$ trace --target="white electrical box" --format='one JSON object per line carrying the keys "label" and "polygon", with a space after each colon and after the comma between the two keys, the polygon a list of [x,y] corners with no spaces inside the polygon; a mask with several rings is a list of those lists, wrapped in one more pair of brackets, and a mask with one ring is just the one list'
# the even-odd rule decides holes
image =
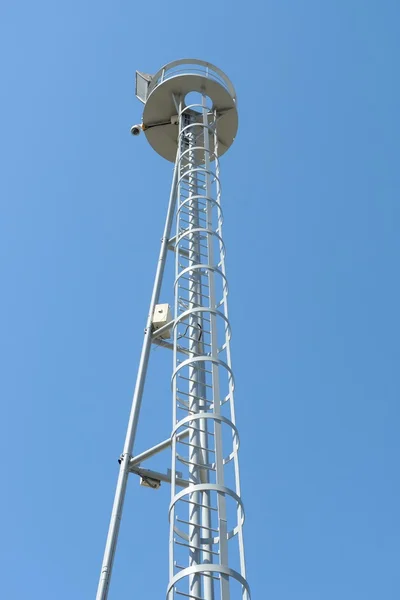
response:
{"label": "white electrical box", "polygon": [[167,339],[171,337],[172,319],[170,308],[169,304],[159,304],[155,306],[152,323],[153,325],[153,330],[155,331],[163,327],[169,323],[171,323],[171,327],[166,329],[159,337],[162,339]]}

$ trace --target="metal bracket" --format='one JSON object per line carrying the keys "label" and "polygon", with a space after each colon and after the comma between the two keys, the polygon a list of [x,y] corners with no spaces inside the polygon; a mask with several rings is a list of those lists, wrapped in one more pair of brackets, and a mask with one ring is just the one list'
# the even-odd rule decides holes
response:
{"label": "metal bracket", "polygon": [[[156,344],[158,346],[163,347],[169,349],[173,351],[174,347],[172,343],[156,338],[152,340],[152,343]],[[177,351],[188,356],[191,356],[192,354],[189,350],[178,345],[177,347]]]}
{"label": "metal bracket", "polygon": [[[176,235],[175,235],[169,239],[168,244],[168,250],[170,250],[174,252],[176,251],[176,243],[175,245],[176,239]],[[184,258],[189,258],[189,252],[186,250],[181,248],[179,251],[179,253],[180,255],[186,257]]]}
{"label": "metal bracket", "polygon": [[[129,472],[139,475],[141,478],[141,484],[154,489],[158,489],[163,481],[171,484],[171,473],[169,469],[167,474],[162,473],[140,467],[140,463],[163,451],[171,446],[171,438],[168,438],[155,446],[131,458],[129,462]],[[186,487],[189,485],[189,481],[182,479],[182,474],[177,472],[176,475],[176,485],[182,487]],[[188,437],[190,433],[189,429],[186,429],[177,435],[177,441],[182,440]]]}
{"label": "metal bracket", "polygon": [[158,329],[152,331],[152,340],[153,340],[162,336],[162,334],[171,329],[174,323],[174,320],[172,320]]}
{"label": "metal bracket", "polygon": [[[171,483],[171,475],[147,469],[142,468],[137,466],[133,466],[129,468],[130,472],[138,475],[145,480],[155,481],[154,483],[162,482]],[[186,480],[179,477],[176,477],[175,481],[178,486],[184,488],[189,486],[190,482]],[[154,488],[158,488],[158,485],[154,485]]]}
{"label": "metal bracket", "polygon": [[[132,467],[137,466],[142,462],[163,451],[171,446],[171,437],[143,452],[130,459],[129,464],[130,471]],[[186,429],[177,435],[177,440],[182,440],[188,437],[190,432],[189,429]]]}

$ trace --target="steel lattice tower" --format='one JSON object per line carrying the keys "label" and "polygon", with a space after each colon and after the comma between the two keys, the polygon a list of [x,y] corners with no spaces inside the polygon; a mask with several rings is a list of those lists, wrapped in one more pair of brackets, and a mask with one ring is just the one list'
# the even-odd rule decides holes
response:
{"label": "steel lattice tower", "polygon": [[[230,350],[231,331],[228,316],[228,291],[225,267],[225,248],[223,240],[219,157],[230,147],[236,134],[238,121],[235,90],[227,77],[215,66],[198,60],[186,59],[167,64],[154,76],[136,72],[136,95],[144,104],[142,124],[131,128],[135,136],[143,130],[151,146],[161,155],[175,164],[167,213],[125,443],[121,457],[119,475],[96,600],[107,599],[128,477],[131,472],[140,476],[143,484],[155,488],[163,481],[171,484],[169,554],[169,580],[166,600],[250,600],[250,591],[246,580],[243,535],[244,509],[241,501],[238,458],[239,438],[235,420],[234,387]],[[172,350],[173,359],[172,382],[172,430],[169,439],[134,457],[133,448],[152,343]],[[168,252],[175,258],[174,305],[172,317],[167,304],[158,304]],[[143,461],[168,448],[172,449],[172,467],[166,474],[141,467]]]}

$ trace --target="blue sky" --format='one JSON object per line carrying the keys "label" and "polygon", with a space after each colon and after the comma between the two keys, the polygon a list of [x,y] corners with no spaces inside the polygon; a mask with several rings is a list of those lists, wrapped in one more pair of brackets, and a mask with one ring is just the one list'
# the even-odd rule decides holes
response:
{"label": "blue sky", "polygon": [[[0,43],[2,56],[0,219],[2,413],[0,444],[2,467],[2,590],[4,599],[76,600],[94,598],[135,377],[172,172],[171,165],[155,154],[144,138],[132,139],[128,128],[141,118],[141,105],[134,99],[134,69],[153,72],[170,60],[187,56],[209,60],[227,72],[238,92],[240,127],[235,144],[222,160],[223,196],[237,397],[248,569],[253,599],[295,600],[395,600],[400,596],[399,439],[399,158],[399,88],[398,73],[400,5],[394,0],[330,0],[196,4],[194,9],[180,3],[91,2],[4,1],[0,8]],[[109,600],[124,598],[158,600],[164,597],[167,583],[168,486],[156,493],[142,488],[131,478]],[[170,356],[154,350],[136,448],[140,451],[168,436],[170,429]]]}

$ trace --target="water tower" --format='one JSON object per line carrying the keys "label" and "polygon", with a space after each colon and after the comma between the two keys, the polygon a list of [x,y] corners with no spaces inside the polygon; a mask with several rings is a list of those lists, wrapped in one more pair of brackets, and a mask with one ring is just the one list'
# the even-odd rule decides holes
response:
{"label": "water tower", "polygon": [[[143,133],[155,151],[174,165],[173,178],[161,244],[124,448],[119,460],[119,474],[96,600],[107,600],[128,478],[131,473],[140,477],[142,485],[157,489],[163,481],[171,485],[171,501],[168,510],[170,527],[169,542],[169,580],[166,594],[167,600],[251,600],[246,578],[243,537],[244,510],[241,498],[238,457],[239,439],[234,406],[234,383],[230,349],[231,331],[228,314],[228,285],[225,267],[225,249],[222,230],[221,183],[219,158],[233,144],[238,124],[236,96],[233,85],[221,70],[207,62],[186,58],[167,64],[153,76],[136,72],[136,95],[144,105],[142,123],[131,128],[132,135]],[[137,456],[133,450],[151,348],[154,344],[164,348],[165,360],[172,360],[172,420],[166,427],[171,436]],[[173,306],[169,306],[160,295],[167,260],[173,260],[175,265]],[[162,473],[143,466],[148,458],[169,449],[172,457],[171,468]],[[136,598],[133,589],[129,597]]]}

